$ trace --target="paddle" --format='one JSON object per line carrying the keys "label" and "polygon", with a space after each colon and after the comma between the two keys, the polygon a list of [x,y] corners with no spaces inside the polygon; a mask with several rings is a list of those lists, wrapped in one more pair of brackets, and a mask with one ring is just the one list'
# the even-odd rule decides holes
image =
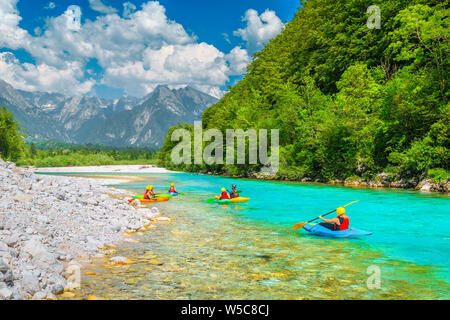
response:
{"label": "paddle", "polygon": [[[172,197],[172,195],[166,194],[165,194],[158,194],[153,197],[170,198]],[[143,195],[139,195],[137,196],[133,196],[133,198],[138,199],[143,199],[144,197]]]}
{"label": "paddle", "polygon": [[[315,218],[307,222],[302,222],[298,223],[293,226],[292,227],[293,230],[297,230],[303,227],[307,224],[312,222],[320,218],[318,217]],[[356,201],[354,201],[342,207],[344,207],[344,208],[354,203],[360,201],[358,200]],[[336,209],[332,211],[321,216],[325,216],[333,213],[337,210]]]}

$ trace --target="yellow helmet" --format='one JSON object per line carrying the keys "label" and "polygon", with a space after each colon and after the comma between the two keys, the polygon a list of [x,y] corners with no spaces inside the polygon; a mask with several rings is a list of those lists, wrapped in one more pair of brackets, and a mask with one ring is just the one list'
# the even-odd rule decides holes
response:
{"label": "yellow helmet", "polygon": [[145,188],[148,190],[153,190],[153,186],[151,185],[150,185]]}
{"label": "yellow helmet", "polygon": [[221,192],[226,192],[226,190],[227,189],[223,188],[222,187]]}
{"label": "yellow helmet", "polygon": [[337,215],[339,215],[339,216],[343,214],[345,214],[345,208],[341,207],[340,207],[336,209]]}
{"label": "yellow helmet", "polygon": [[171,183],[172,188],[174,185],[174,183]]}

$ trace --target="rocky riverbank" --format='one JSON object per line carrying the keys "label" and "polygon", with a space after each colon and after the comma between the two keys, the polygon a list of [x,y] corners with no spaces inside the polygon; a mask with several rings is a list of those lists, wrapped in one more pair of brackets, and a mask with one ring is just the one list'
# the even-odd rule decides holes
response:
{"label": "rocky riverbank", "polygon": [[[14,163],[6,162],[0,159],[0,299],[56,299],[56,295],[71,289],[70,272],[76,269],[77,259],[103,254],[102,250],[127,239],[125,234],[137,231],[150,224],[153,219],[161,219],[157,208],[148,209],[129,205],[124,199],[129,195],[125,191],[102,186],[105,180],[58,176],[36,175],[29,169],[17,168]],[[114,256],[111,260],[119,263],[126,258]]]}
{"label": "rocky riverbank", "polygon": [[392,178],[389,174],[383,172],[377,175],[375,179],[367,181],[363,180],[360,178],[350,178],[344,181],[330,181],[330,183],[335,183],[342,184],[346,186],[366,187],[375,188],[394,188],[407,189],[426,192],[437,192],[446,193],[450,192],[450,180],[444,180],[440,182],[437,182],[430,178],[424,177],[414,177],[410,179],[406,179],[396,180]]}
{"label": "rocky riverbank", "polygon": [[[339,185],[368,188],[391,188],[406,189],[427,192],[431,192],[450,193],[450,180],[448,179],[438,182],[430,178],[422,176],[423,177],[414,177],[407,179],[396,180],[388,174],[383,172],[379,174],[372,180],[363,180],[362,178],[356,177],[349,178],[345,180],[334,180],[318,179],[304,178],[299,180],[291,179],[287,177],[282,177],[275,175],[262,174],[257,172],[258,173],[252,173],[246,176],[239,175],[237,176],[222,174],[222,176],[241,178],[248,178],[262,180],[276,180],[289,181],[310,182]],[[208,175],[217,175],[211,172],[208,172]]]}

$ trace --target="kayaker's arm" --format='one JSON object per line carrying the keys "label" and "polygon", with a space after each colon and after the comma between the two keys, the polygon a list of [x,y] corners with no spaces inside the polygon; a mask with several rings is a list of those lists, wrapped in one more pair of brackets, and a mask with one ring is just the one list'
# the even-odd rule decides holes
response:
{"label": "kayaker's arm", "polygon": [[332,219],[328,219],[324,218],[321,216],[318,217],[325,222],[330,223],[335,223],[339,225],[340,225],[340,222],[338,218],[337,217]]}

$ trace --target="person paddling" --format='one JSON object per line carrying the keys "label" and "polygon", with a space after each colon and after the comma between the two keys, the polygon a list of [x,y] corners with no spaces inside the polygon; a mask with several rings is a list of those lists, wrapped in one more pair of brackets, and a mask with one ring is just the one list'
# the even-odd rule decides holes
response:
{"label": "person paddling", "polygon": [[175,187],[173,182],[172,184],[171,182],[171,185],[169,189],[169,193],[178,193],[178,192]]}
{"label": "person paddling", "polygon": [[219,198],[219,200],[228,200],[230,199],[230,195],[227,193],[225,188],[222,188],[221,190],[221,194]]}
{"label": "person paddling", "polygon": [[153,187],[154,186],[151,185],[147,186],[145,191],[144,192],[144,199],[156,198],[154,197],[156,196],[154,192]]}
{"label": "person paddling", "polygon": [[322,226],[334,231],[340,231],[348,229],[349,225],[349,219],[347,215],[345,213],[345,208],[341,207],[340,207],[336,209],[337,215],[338,216],[332,219],[327,219],[320,216],[318,217],[324,222],[319,224]]}
{"label": "person paddling", "polygon": [[232,186],[232,189],[230,193],[230,197],[233,199],[234,198],[238,198],[239,196],[239,194],[236,188],[238,187],[234,184]]}

